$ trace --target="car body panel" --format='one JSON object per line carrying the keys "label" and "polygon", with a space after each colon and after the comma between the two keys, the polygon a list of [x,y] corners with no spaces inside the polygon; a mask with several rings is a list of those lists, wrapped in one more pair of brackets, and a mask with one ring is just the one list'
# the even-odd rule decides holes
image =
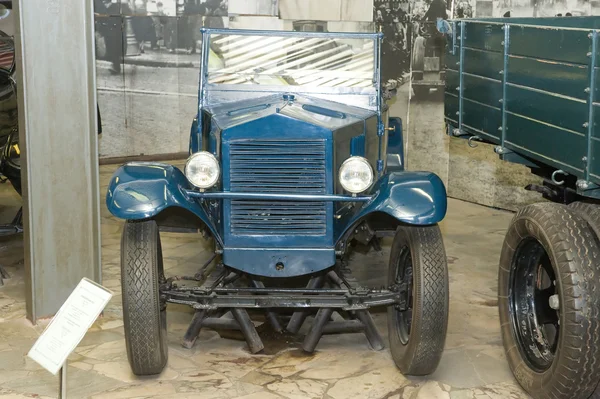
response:
{"label": "car body panel", "polygon": [[[344,253],[357,225],[377,221],[376,228],[393,229],[399,224],[429,225],[439,222],[446,213],[446,192],[441,180],[430,172],[404,172],[402,121],[398,118],[387,119],[388,108],[381,104],[380,79],[378,66],[379,34],[341,34],[293,32],[207,31],[203,33],[203,67],[200,79],[199,111],[191,126],[189,152],[208,151],[219,160],[221,175],[216,185],[206,190],[195,189],[177,167],[156,163],[130,163],[119,168],[111,180],[107,197],[108,210],[115,216],[128,220],[165,219],[170,209],[185,210],[214,236],[223,264],[250,274],[268,277],[290,277],[314,273],[332,267]],[[350,57],[340,64],[348,70],[330,72],[316,68],[317,80],[292,66],[281,67],[281,59],[275,59],[259,45],[275,46],[279,35],[290,47],[292,61],[299,54],[308,54],[307,59],[318,60],[316,65],[327,65],[327,57]],[[346,192],[339,181],[340,166],[351,156],[364,157],[372,167],[374,184],[365,193],[353,194]],[[223,51],[223,57],[209,66],[208,55],[216,51]],[[303,87],[296,84],[304,79],[319,83],[320,87]],[[318,47],[326,48],[323,58],[316,57],[313,50]],[[277,73],[260,73],[270,68]],[[211,45],[212,34],[218,39]]]}

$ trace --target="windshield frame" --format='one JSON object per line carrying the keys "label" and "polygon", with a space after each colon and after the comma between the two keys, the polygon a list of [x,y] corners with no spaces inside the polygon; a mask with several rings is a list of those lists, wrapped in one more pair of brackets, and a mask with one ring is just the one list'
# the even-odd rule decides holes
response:
{"label": "windshield frame", "polygon": [[[202,38],[201,67],[199,81],[199,110],[209,106],[252,98],[267,96],[274,93],[298,93],[351,104],[359,107],[381,112],[381,39],[383,35],[379,33],[331,32],[306,32],[262,30],[217,29],[201,28]],[[210,43],[212,35],[227,36],[261,36],[344,39],[360,39],[373,41],[373,68],[374,74],[373,85],[366,87],[346,87],[340,86],[330,87],[322,86],[318,87],[283,85],[261,85],[209,83],[209,71]]]}

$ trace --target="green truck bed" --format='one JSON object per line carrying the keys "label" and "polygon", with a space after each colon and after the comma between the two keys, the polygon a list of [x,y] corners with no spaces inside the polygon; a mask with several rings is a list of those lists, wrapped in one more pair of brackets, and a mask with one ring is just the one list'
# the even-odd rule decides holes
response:
{"label": "green truck bed", "polygon": [[497,144],[496,151],[503,159],[549,170],[557,170],[576,177],[578,193],[593,197],[600,197],[600,106],[600,94],[596,83],[600,78],[600,60],[599,41],[600,17],[559,17],[555,18],[522,18],[476,19],[450,21],[452,32],[448,37],[446,59],[445,117],[450,134],[463,137],[478,136],[481,140]]}

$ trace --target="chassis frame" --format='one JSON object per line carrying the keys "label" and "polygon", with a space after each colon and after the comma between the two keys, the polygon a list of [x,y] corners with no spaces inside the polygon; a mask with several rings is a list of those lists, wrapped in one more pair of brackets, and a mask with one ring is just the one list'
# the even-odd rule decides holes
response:
{"label": "chassis frame", "polygon": [[[393,306],[399,311],[406,311],[408,303],[408,294],[413,286],[411,280],[388,288],[372,289],[358,286],[351,278],[347,279],[343,273],[332,270],[312,276],[308,282],[306,288],[266,288],[262,282],[249,275],[250,287],[233,287],[233,284],[245,274],[227,268],[220,262],[207,277],[201,286],[180,286],[174,281],[183,280],[198,281],[201,272],[194,277],[174,277],[164,280],[160,286],[161,301],[165,307],[166,303],[187,305],[196,310],[182,341],[183,347],[192,348],[202,328],[210,328],[217,331],[228,330],[240,331],[252,353],[257,353],[264,349],[264,345],[247,311],[257,309],[265,311],[266,321],[275,332],[297,334],[311,312],[317,311],[315,318],[302,343],[302,350],[312,354],[323,334],[352,333],[364,333],[371,347],[375,350],[382,350],[385,346],[369,311],[372,307]],[[281,323],[282,318],[272,309],[295,309],[284,328]],[[332,320],[333,311],[338,311],[344,320]],[[222,317],[226,312],[231,312],[233,318]],[[335,288],[323,287],[328,283]]]}

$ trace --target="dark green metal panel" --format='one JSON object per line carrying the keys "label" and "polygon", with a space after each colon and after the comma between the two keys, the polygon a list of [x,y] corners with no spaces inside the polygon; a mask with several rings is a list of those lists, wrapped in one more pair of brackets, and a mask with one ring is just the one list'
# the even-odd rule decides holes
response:
{"label": "dark green metal panel", "polygon": [[469,49],[465,49],[464,54],[464,62],[463,71],[466,73],[477,75],[493,79],[501,79],[500,71],[503,69],[503,57],[502,53],[482,50]]}
{"label": "dark green metal panel", "polygon": [[586,134],[586,129],[583,124],[587,121],[587,107],[586,103],[564,97],[552,95],[547,93],[533,91],[529,89],[507,85],[507,111],[511,113],[523,116],[567,129],[573,130],[582,134]]}
{"label": "dark green metal panel", "polygon": [[[565,170],[582,169],[583,164],[582,159],[586,153],[586,141],[585,136],[511,114],[507,114],[507,126],[505,147],[526,154],[531,154],[535,158],[546,160],[558,165],[560,168]],[[515,144],[518,148],[514,148]]]}
{"label": "dark green metal panel", "polygon": [[454,55],[452,52],[449,47],[446,56],[446,66],[449,68],[458,70],[458,63],[460,59],[459,51],[459,47],[457,46],[456,45]]}
{"label": "dark green metal panel", "polygon": [[465,29],[465,39],[463,44],[467,48],[473,48],[502,52],[503,48],[503,43],[504,33],[502,29],[502,25],[496,24],[472,23],[467,22]]}
{"label": "dark green metal panel", "polygon": [[500,131],[498,130],[501,125],[501,113],[499,108],[494,108],[470,101],[466,100],[463,103],[464,110],[463,119],[463,124],[483,132],[490,136],[495,137],[499,139],[499,135]]}
{"label": "dark green metal panel", "polygon": [[588,67],[583,65],[563,64],[524,57],[510,56],[508,63],[508,73],[507,78],[508,82],[537,89],[586,100],[589,95],[584,91],[588,85]]}
{"label": "dark green metal panel", "polygon": [[446,81],[445,83],[446,87],[446,91],[453,94],[458,95],[458,92],[457,87],[458,89],[460,83],[459,80],[459,76],[458,71],[453,70],[449,69],[446,69],[446,77],[445,75]]}
{"label": "dark green metal panel", "polygon": [[496,107],[500,107],[500,101],[502,98],[502,85],[500,81],[496,80],[492,80],[473,75],[467,75],[465,74],[463,78],[464,87],[463,92],[464,98],[472,100],[492,106]]}
{"label": "dark green metal panel", "polygon": [[553,28],[546,28],[528,27],[511,24],[510,35],[510,54],[530,57],[569,63],[575,63],[587,65],[589,61],[588,52],[591,52],[591,41],[588,37],[588,31],[568,30]]}
{"label": "dark green metal panel", "polygon": [[445,92],[445,103],[444,114],[446,118],[456,122],[458,121],[458,112],[459,108],[458,95]]}

